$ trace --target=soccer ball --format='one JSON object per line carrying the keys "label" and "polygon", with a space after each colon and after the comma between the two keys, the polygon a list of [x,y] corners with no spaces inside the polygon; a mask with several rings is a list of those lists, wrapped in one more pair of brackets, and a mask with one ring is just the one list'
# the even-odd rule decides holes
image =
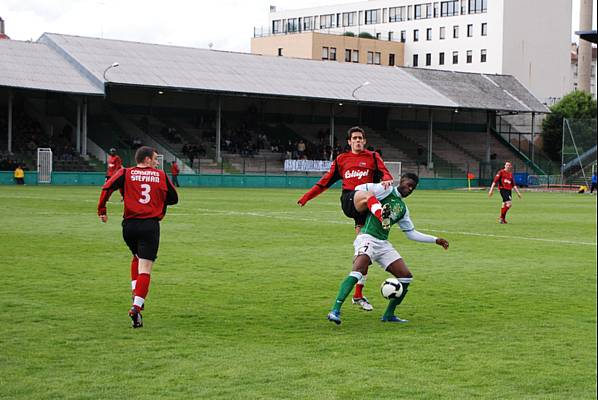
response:
{"label": "soccer ball", "polygon": [[381,288],[381,295],[387,299],[391,299],[400,297],[403,291],[403,287],[400,281],[396,278],[388,278],[382,283]]}

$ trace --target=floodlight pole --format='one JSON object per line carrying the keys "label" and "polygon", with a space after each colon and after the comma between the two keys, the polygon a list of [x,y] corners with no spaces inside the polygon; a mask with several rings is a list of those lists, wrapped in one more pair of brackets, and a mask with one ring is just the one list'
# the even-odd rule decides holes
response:
{"label": "floodlight pole", "polygon": [[221,150],[221,129],[222,107],[222,100],[220,96],[218,96],[218,103],[216,123],[216,159],[217,163],[222,163]]}
{"label": "floodlight pole", "polygon": [[329,141],[331,150],[330,157],[330,161],[332,161],[332,159],[334,151],[334,139],[335,119],[335,115],[334,111],[336,103],[332,103],[331,105],[330,122],[330,128]]}
{"label": "floodlight pole", "polygon": [[114,62],[106,68],[103,72],[103,77],[105,82],[107,83],[108,81],[106,74],[111,68],[115,68],[119,66],[120,65],[118,62]]}
{"label": "floodlight pole", "polygon": [[356,87],[352,92],[351,97],[352,95],[353,99],[358,100],[356,96],[356,92],[361,88],[370,84],[370,82],[369,81],[365,81],[365,82]]}

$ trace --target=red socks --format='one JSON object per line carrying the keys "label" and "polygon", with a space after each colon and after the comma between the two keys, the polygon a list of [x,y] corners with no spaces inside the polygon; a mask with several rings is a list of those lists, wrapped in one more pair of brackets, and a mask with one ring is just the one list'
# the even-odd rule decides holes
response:
{"label": "red socks", "polygon": [[362,289],[363,291],[364,285],[364,284],[357,283],[355,287],[355,291],[353,297],[353,298],[358,299],[362,298],[363,296]]}
{"label": "red socks", "polygon": [[135,256],[134,255],[131,261],[131,281],[133,282],[137,280],[138,275],[138,271],[139,259]]}
{"label": "red socks", "polygon": [[140,309],[143,305],[144,301],[147,296],[149,290],[150,280],[150,275],[145,273],[138,274],[137,280],[136,287],[134,291],[135,293],[134,306]]}
{"label": "red socks", "polygon": [[506,205],[501,208],[501,219],[506,219],[506,215],[510,208],[511,207]]}
{"label": "red socks", "polygon": [[382,221],[382,208],[381,204],[375,196],[370,196],[372,197],[368,198],[367,204],[368,208],[372,214],[376,216],[381,223]]}

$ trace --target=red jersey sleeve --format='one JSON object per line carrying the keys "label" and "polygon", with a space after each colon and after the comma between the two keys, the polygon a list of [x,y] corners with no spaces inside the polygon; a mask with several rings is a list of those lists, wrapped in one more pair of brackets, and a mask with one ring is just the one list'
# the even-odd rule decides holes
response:
{"label": "red jersey sleeve", "polygon": [[495,176],[493,181],[495,184],[499,182],[500,178],[501,178],[502,170],[500,170]]}
{"label": "red jersey sleeve", "polygon": [[124,188],[125,176],[125,169],[121,168],[102,186],[102,190],[99,201],[98,206],[98,215],[106,215],[107,210],[106,208],[106,204],[109,199],[111,195],[114,191],[119,189]]}
{"label": "red jersey sleeve", "polygon": [[391,174],[385,165],[382,159],[378,153],[374,151],[374,156],[376,160],[377,167],[380,172],[382,172],[382,176],[381,181],[388,181],[393,180],[393,178]]}
{"label": "red jersey sleeve", "polygon": [[330,187],[339,180],[342,179],[338,171],[337,158],[332,163],[329,171],[307,192],[298,200],[298,204],[304,205],[310,200],[314,198]]}

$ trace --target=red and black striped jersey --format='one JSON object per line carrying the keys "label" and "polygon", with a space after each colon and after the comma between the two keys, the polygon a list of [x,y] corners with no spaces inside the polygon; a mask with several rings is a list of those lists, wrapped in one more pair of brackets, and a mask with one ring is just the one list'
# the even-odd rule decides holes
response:
{"label": "red and black striped jersey", "polygon": [[342,190],[354,190],[357,185],[374,182],[374,175],[377,170],[381,173],[381,181],[393,180],[392,176],[386,167],[382,159],[378,153],[365,150],[356,154],[350,151],[339,155],[332,163],[329,171],[306,193],[301,198],[298,203],[303,205],[330,187],[339,180],[342,180]]}
{"label": "red and black striped jersey", "polygon": [[103,186],[102,191],[98,205],[98,215],[106,215],[106,204],[113,192],[119,189],[123,189],[124,205],[124,219],[149,219],[154,218],[160,220],[164,217],[167,205],[172,205],[178,203],[178,194],[164,171],[148,167],[134,167],[130,168],[122,168],[115,173]]}
{"label": "red and black striped jersey", "polygon": [[514,178],[512,173],[508,172],[504,169],[500,169],[494,178],[493,182],[498,184],[498,188],[501,189],[512,190],[513,186],[515,186]]}

